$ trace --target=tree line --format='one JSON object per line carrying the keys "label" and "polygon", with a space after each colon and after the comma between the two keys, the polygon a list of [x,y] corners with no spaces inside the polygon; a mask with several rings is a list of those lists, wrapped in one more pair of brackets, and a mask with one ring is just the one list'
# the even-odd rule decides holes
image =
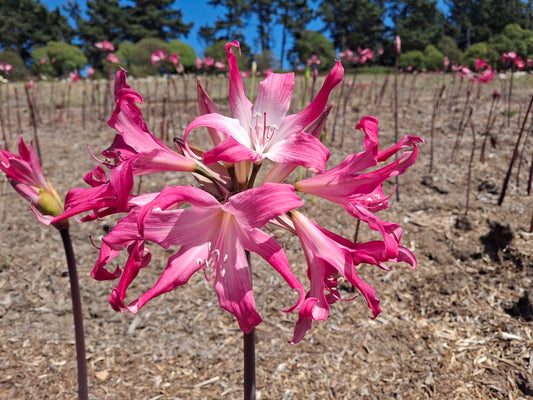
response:
{"label": "tree line", "polygon": [[[280,67],[275,60],[284,60],[287,55],[293,65],[301,63],[318,50],[324,56],[349,48],[359,47],[385,50],[379,62],[392,65],[394,55],[392,39],[398,34],[402,39],[402,52],[426,51],[428,46],[443,43],[439,48],[462,53],[468,50],[473,44],[488,43],[503,32],[510,23],[525,31],[533,30],[533,0],[445,0],[449,12],[446,16],[437,6],[437,0],[321,0],[313,2],[313,8],[307,0],[208,0],[207,4],[221,10],[213,23],[199,27],[198,35],[207,50],[216,55],[221,52],[218,42],[237,39],[241,42],[244,53],[249,53],[251,39],[244,36],[244,28],[253,21],[256,28],[256,36],[261,52],[255,56],[262,64]],[[2,0],[0,6],[2,21],[0,28],[0,45],[3,52],[16,53],[26,65],[35,64],[32,52],[55,42],[74,43],[81,49],[89,64],[101,69],[104,62],[102,52],[94,47],[94,43],[106,39],[119,48],[125,43],[130,46],[148,38],[168,43],[175,39],[187,41],[194,23],[186,23],[178,0],[134,0],[127,2],[116,0],[87,0],[86,13],[82,12],[77,0],[69,0],[63,9],[50,10],[38,0]],[[276,26],[281,29],[281,53],[274,54],[271,33]],[[324,32],[309,31],[306,27],[313,20],[323,21]],[[532,49],[526,44],[523,56],[527,57]],[[332,39],[325,38],[326,30]]]}

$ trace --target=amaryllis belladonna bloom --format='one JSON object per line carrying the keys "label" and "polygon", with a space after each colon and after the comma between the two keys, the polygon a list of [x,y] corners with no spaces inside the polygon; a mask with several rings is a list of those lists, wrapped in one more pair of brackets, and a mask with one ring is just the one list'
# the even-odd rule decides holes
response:
{"label": "amaryllis belladonna bloom", "polygon": [[113,44],[107,40],[103,40],[102,42],[97,42],[93,45],[96,45],[94,46],[101,50],[112,52],[116,49],[115,48]]}
{"label": "amaryllis belladonna bloom", "polygon": [[[21,136],[19,143],[19,155],[14,154],[6,150],[0,148],[0,170],[4,172],[13,188],[23,197],[30,202],[32,211],[40,222],[46,225],[50,225],[54,217],[61,215],[64,211],[63,204],[59,196],[50,183],[44,175],[36,152],[31,143],[28,147]],[[65,221],[61,221],[55,226],[62,227],[69,224]]]}
{"label": "amaryllis belladonna bloom", "polygon": [[[233,48],[239,49],[238,41],[226,45],[230,83],[229,90],[232,118],[223,116],[198,81],[198,102],[200,114],[186,129],[184,139],[175,140],[176,152],[151,135],[135,102],[142,102],[142,97],[127,84],[125,71],[118,71],[115,82],[116,109],[108,124],[119,132],[112,145],[102,153],[105,160],[84,178],[89,188],[73,188],[66,197],[66,212],[53,221],[84,213],[83,222],[115,213],[126,214],[102,240],[99,256],[91,275],[98,280],[120,279],[108,299],[115,310],[137,312],[150,300],[187,283],[194,273],[201,272],[212,282],[221,307],[234,315],[243,331],[248,333],[263,320],[255,306],[254,294],[246,252],[255,253],[267,261],[295,293],[293,299],[279,302],[289,306],[285,311],[299,311],[292,343],[300,342],[314,321],[327,318],[330,305],[342,298],[336,283],[345,278],[364,296],[374,318],[381,312],[376,291],[358,276],[358,269],[368,263],[388,270],[387,262],[406,262],[415,267],[416,260],[411,252],[401,245],[402,231],[400,225],[377,218],[376,212],[387,208],[391,193],[385,194],[382,187],[386,180],[404,173],[416,160],[420,138],[408,135],[388,149],[379,149],[377,118],[364,117],[356,128],[364,134],[364,151],[349,156],[339,166],[326,169],[329,151],[318,139],[331,109],[327,104],[329,92],[343,79],[343,68],[339,62],[332,68],[315,100],[299,114],[287,115],[294,82],[294,75],[269,73],[261,85],[255,105],[247,99]],[[323,228],[304,215],[301,208],[304,204],[297,192],[311,194],[342,206],[351,215],[382,235],[382,240],[356,244]],[[198,186],[167,186],[159,192],[133,194],[135,177],[157,172],[189,172],[196,179]],[[284,229],[299,238],[305,256],[310,287],[307,291],[291,269],[285,251],[268,226]],[[131,295],[132,282],[151,262],[150,246],[176,249],[158,280],[139,295]],[[190,132],[199,127],[206,127],[213,143],[211,149],[202,149],[189,142]],[[312,176],[293,185],[284,182],[297,165],[307,167]],[[272,167],[259,185],[255,186],[257,173],[264,164]],[[123,251],[128,253],[123,267],[112,267],[113,261]],[[397,160],[389,161],[400,151]]]}
{"label": "amaryllis belladonna bloom", "polygon": [[120,59],[113,53],[109,53],[107,57],[108,61],[115,64],[119,64],[120,63]]}

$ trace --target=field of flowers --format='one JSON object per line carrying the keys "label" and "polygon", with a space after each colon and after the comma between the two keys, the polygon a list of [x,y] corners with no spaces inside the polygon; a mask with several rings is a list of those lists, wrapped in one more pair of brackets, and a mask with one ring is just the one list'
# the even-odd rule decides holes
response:
{"label": "field of flowers", "polygon": [[[533,91],[533,79],[525,74],[513,76],[512,100],[508,104],[509,76],[497,76],[489,83],[456,74],[403,74],[398,77],[398,138],[411,135],[423,138],[417,162],[396,180],[390,179],[383,186],[390,207],[377,213],[381,219],[403,225],[402,244],[419,259],[416,272],[406,263],[393,264],[389,271],[360,263],[356,272],[377,291],[382,313],[374,320],[364,298],[332,304],[327,321],[317,321],[298,344],[290,344],[299,314],[279,311],[291,307],[298,297],[268,263],[253,253],[251,258],[255,304],[264,321],[256,328],[257,396],[262,399],[525,399],[533,395],[533,267],[532,198],[528,193],[533,154],[532,117],[528,109]],[[220,308],[213,286],[199,271],[184,286],[151,300],[136,314],[114,312],[107,299],[116,283],[91,279],[102,238],[117,224],[117,215],[88,223],[70,222],[80,282],[85,325],[90,399],[242,399],[242,333],[235,317]],[[37,222],[29,207],[0,175],[0,399],[35,398],[74,399],[77,392],[76,359],[68,276],[59,234]],[[38,131],[43,169],[62,199],[71,187],[88,187],[82,177],[94,168],[101,152],[110,146],[116,131],[105,124],[115,109],[112,81],[38,82],[30,87],[15,82],[0,86],[3,132],[12,152],[16,148],[20,134],[29,142]],[[330,93],[329,103],[334,105],[323,128],[323,140],[330,150],[328,170],[341,163],[349,154],[363,151],[365,135],[355,127],[365,115],[379,119],[380,151],[395,144],[393,75],[354,75],[347,70],[344,82]],[[147,79],[128,78],[129,85],[143,96],[142,115],[151,133],[172,149],[199,112],[195,76],[176,76]],[[310,193],[301,195],[306,204],[299,210],[325,228],[348,239],[365,242],[381,239],[379,234],[354,220],[342,207]],[[149,289],[157,280],[174,250],[153,246],[150,265],[144,268],[130,287],[132,300]],[[306,280],[307,262],[297,237],[272,224],[270,232],[282,245],[295,276]],[[160,192],[165,186],[194,185],[196,181],[183,173],[165,172],[136,179],[134,192]],[[222,114],[230,115],[227,76],[198,76]],[[297,113],[321,87],[325,77],[319,76],[315,85],[298,75],[288,114]],[[198,147],[209,147],[209,135],[201,129],[190,133]],[[356,295],[353,285],[341,280],[337,286],[343,300]],[[286,181],[292,184],[312,175],[297,167]],[[124,265],[127,256],[120,254],[110,265]],[[246,93],[251,93],[252,79],[244,79]],[[513,152],[518,156],[510,169]]]}

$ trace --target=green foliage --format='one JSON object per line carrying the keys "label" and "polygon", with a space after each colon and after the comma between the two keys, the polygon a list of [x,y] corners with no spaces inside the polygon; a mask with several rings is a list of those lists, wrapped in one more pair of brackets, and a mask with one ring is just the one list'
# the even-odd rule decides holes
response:
{"label": "green foliage", "polygon": [[294,66],[306,63],[309,58],[315,53],[321,61],[319,68],[321,71],[331,69],[335,62],[336,54],[333,43],[330,41],[320,32],[307,30],[301,33],[300,37],[295,42],[293,47],[289,52],[289,57]]}
{"label": "green foliage", "polygon": [[9,74],[8,79],[11,81],[16,81],[25,80],[28,76],[29,72],[24,62],[20,56],[14,51],[10,50],[5,50],[7,51],[0,52],[0,62],[9,64],[13,66],[13,68]]}
{"label": "green foliage", "polygon": [[197,68],[195,66],[196,54],[195,50],[189,45],[178,40],[174,40],[167,44],[167,49],[169,54],[173,52],[177,53],[180,58],[180,62],[184,67],[186,71],[193,71]]}
{"label": "green foliage", "polygon": [[430,44],[425,47],[424,53],[424,58],[423,62],[424,64],[424,68],[428,70],[438,70],[436,69],[443,70],[443,61],[444,57],[442,53],[433,45]]}
{"label": "green foliage", "polygon": [[256,61],[258,70],[263,71],[271,68],[275,70],[279,69],[279,61],[275,59],[274,53],[270,49],[260,54],[254,54],[254,60]]}
{"label": "green foliage", "polygon": [[399,67],[404,69],[411,66],[415,69],[423,69],[425,65],[424,62],[424,53],[418,50],[414,50],[401,54],[399,60]]}
{"label": "green foliage", "polygon": [[29,0],[5,1],[0,1],[0,48],[16,51],[27,62],[30,58],[30,52],[33,47],[41,45],[54,40],[68,40],[72,39],[74,32],[68,23],[67,18],[60,14],[59,8],[50,12],[44,4],[34,0]]}
{"label": "green foliage", "polygon": [[115,53],[117,57],[121,60],[121,64],[125,67],[127,71],[130,71],[131,66],[133,65],[133,61],[136,57],[136,49],[135,44],[129,41],[125,41],[120,44],[117,51]]}
{"label": "green foliage", "polygon": [[[63,42],[55,41],[51,41],[43,47],[37,48],[32,52],[32,56],[35,67],[36,66],[40,65],[39,61],[43,58],[47,59],[47,63],[42,67],[46,69],[41,72],[49,73],[55,76],[63,76],[72,71],[76,71],[87,64],[88,62],[87,58],[79,47]],[[52,63],[52,59],[56,60]]]}
{"label": "green foliage", "polygon": [[353,49],[357,46],[374,48],[377,44],[381,42],[385,31],[385,26],[383,22],[385,11],[382,1],[364,0],[322,0],[320,4],[320,16],[326,27],[331,33],[336,48],[343,50],[347,48]]}
{"label": "green foliage", "polygon": [[451,62],[459,64],[461,63],[462,56],[462,52],[458,47],[456,42],[449,36],[443,36],[439,42],[437,47],[441,53],[445,56],[447,56],[450,61]]}
{"label": "green foliage", "polygon": [[134,5],[127,7],[127,39],[135,42],[147,38],[160,38],[165,40],[182,35],[187,35],[192,27],[192,23],[185,24],[182,20],[183,15],[180,10],[173,7],[174,0],[133,0]]}
{"label": "green foliage", "polygon": [[445,17],[437,7],[436,2],[429,0],[397,0],[392,2],[390,9],[395,26],[393,30],[395,34],[401,37],[403,51],[418,50],[425,49],[427,45],[438,42],[443,35],[445,23]]}
{"label": "green foliage", "polygon": [[155,75],[159,74],[159,68],[152,65],[151,62],[151,56],[153,52],[159,49],[167,49],[167,43],[161,39],[153,38],[147,38],[141,40],[133,45],[133,48],[125,49],[132,52],[130,54],[128,69],[129,72],[136,76],[140,76]]}
{"label": "green foliage", "polygon": [[483,60],[491,65],[495,65],[497,61],[500,57],[500,54],[494,50],[495,49],[484,42],[480,42],[473,45],[467,50],[464,53],[462,59],[462,64],[474,68],[476,63],[474,59],[479,58]]}
{"label": "green foliage", "polygon": [[[218,61],[227,59],[226,54],[225,48],[226,40],[219,40],[211,46],[207,47],[204,51],[206,57],[210,57]],[[240,41],[241,55],[238,54],[238,51],[234,50],[234,52],[236,55],[239,68],[242,71],[249,70],[251,63],[251,52],[249,47],[244,43]]]}

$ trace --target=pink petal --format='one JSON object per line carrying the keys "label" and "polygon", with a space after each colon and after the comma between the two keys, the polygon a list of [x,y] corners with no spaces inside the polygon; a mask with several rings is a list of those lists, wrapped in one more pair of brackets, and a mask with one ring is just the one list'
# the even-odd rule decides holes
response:
{"label": "pink petal", "polygon": [[292,164],[296,164],[322,172],[325,168],[328,159],[330,155],[328,148],[324,145],[316,138],[304,132],[297,135],[292,135],[285,140],[277,142],[263,155],[268,158],[277,163]]}
{"label": "pink petal", "polygon": [[271,73],[259,84],[259,93],[255,103],[253,106],[252,117],[259,114],[261,121],[266,113],[266,118],[267,126],[271,126],[280,127],[289,108],[292,93],[294,86],[294,73],[281,74]]}
{"label": "pink petal", "polygon": [[242,80],[238,67],[237,60],[232,48],[235,47],[238,49],[240,55],[240,47],[238,41],[234,41],[225,45],[228,62],[229,74],[229,100],[232,115],[239,120],[242,126],[247,127],[251,125],[252,111],[252,104],[246,97]]}
{"label": "pink petal", "polygon": [[295,193],[293,185],[268,183],[256,188],[250,189],[232,196],[227,203],[221,209],[234,215],[242,226],[246,228],[262,228],[268,221],[293,209],[303,206],[304,204]]}

